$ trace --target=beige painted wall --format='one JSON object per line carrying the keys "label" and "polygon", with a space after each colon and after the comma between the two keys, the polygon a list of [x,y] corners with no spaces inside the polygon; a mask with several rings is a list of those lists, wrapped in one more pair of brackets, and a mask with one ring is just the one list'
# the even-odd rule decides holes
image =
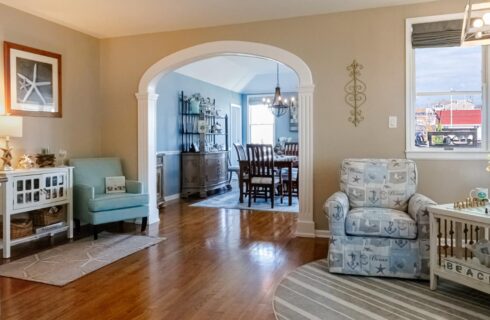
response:
{"label": "beige painted wall", "polygon": [[[405,18],[461,12],[467,0],[445,0],[419,5],[387,8],[219,27],[108,39],[101,41],[101,89],[103,108],[102,146],[104,154],[117,155],[124,158],[127,171],[131,177],[137,176],[137,106],[134,94],[138,88],[138,83],[145,70],[160,59],[175,51],[201,43],[220,40],[238,40],[260,42],[280,47],[297,55],[307,63],[312,71],[315,84],[315,146],[314,171],[315,175],[314,214],[318,229],[326,229],[328,225],[322,210],[323,201],[338,188],[338,167],[342,159],[349,157],[404,157],[405,143]],[[464,197],[470,187],[489,185],[490,178],[484,171],[485,161],[418,161],[420,176],[419,191],[433,197],[436,201],[447,202]],[[366,118],[357,129],[347,121],[348,109],[344,101],[343,88],[348,79],[345,67],[355,58],[365,66],[362,77],[367,85],[367,103],[362,107]],[[398,129],[388,129],[388,115],[398,116],[399,125]]]}
{"label": "beige painted wall", "polygon": [[[61,148],[67,149],[69,157],[97,155],[101,153],[101,139],[100,134],[101,120],[99,88],[99,53],[100,45],[98,39],[86,35],[8,7],[0,4],[0,41],[8,41],[62,54],[62,84],[63,118],[24,117],[24,123],[23,138],[12,139],[12,144],[15,148],[14,163],[17,164],[18,157],[24,152],[33,154],[46,147],[56,153]],[[4,114],[4,92],[3,63],[0,64],[0,114]]]}

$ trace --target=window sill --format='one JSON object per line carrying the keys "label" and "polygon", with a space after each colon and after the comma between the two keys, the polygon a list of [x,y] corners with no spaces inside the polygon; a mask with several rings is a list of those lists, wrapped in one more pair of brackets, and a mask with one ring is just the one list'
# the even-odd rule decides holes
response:
{"label": "window sill", "polygon": [[416,159],[425,160],[488,160],[489,153],[480,150],[470,151],[433,151],[419,150],[415,151],[411,150],[412,151],[406,151],[406,155],[407,159],[411,159],[418,160]]}

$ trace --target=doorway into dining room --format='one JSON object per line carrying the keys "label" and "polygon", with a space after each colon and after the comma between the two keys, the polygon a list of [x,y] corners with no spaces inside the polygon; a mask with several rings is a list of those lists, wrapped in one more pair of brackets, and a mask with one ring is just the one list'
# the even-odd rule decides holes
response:
{"label": "doorway into dining room", "polygon": [[[155,150],[155,142],[151,133],[155,125],[152,120],[156,107],[156,103],[159,99],[155,91],[157,82],[165,75],[186,65],[202,60],[218,56],[253,57],[273,62],[277,67],[277,63],[291,70],[296,77],[296,92],[297,109],[296,126],[299,130],[298,142],[288,141],[288,136],[283,142],[295,143],[296,147],[291,148],[298,154],[294,157],[282,153],[275,140],[282,141],[274,136],[274,143],[270,146],[274,151],[274,163],[281,162],[296,162],[298,169],[303,172],[298,179],[298,188],[305,191],[298,194],[300,200],[297,230],[297,234],[303,236],[314,236],[314,226],[312,210],[313,206],[312,171],[312,135],[313,123],[312,119],[313,93],[313,84],[310,70],[302,60],[286,51],[267,45],[238,41],[217,41],[188,48],[164,58],[148,69],[140,81],[140,91],[137,95],[139,108],[138,116],[139,122],[139,175],[143,181],[147,181],[151,199],[154,177],[150,174],[154,162],[151,150]],[[242,122],[242,146],[246,149],[249,125]],[[242,117],[250,106],[242,102]],[[254,92],[253,95],[270,94],[273,89],[266,92]],[[156,220],[157,215],[150,213],[150,220]],[[272,89],[277,85],[276,81],[270,81]],[[282,78],[280,87],[285,87]],[[298,144],[303,145],[298,151]],[[251,125],[262,125],[255,122]],[[254,85],[260,81],[252,81]],[[219,73],[217,68],[213,73]],[[284,118],[289,122],[289,116]],[[229,148],[231,143],[225,143]],[[248,120],[248,114],[244,117]]]}
{"label": "doorway into dining room", "polygon": [[[160,166],[159,191],[161,204],[180,198],[193,202],[193,206],[233,209],[241,209],[299,213],[298,192],[298,124],[293,109],[297,100],[298,79],[293,70],[273,60],[249,56],[218,55],[187,64],[167,74],[157,83],[155,92],[159,95],[156,114],[157,158]],[[268,146],[274,155],[267,178],[259,171],[260,179],[278,180],[272,187],[265,184],[249,186],[259,178],[249,179],[251,165],[263,164],[264,160],[248,162],[249,147],[258,144]],[[284,112],[275,115],[273,101],[279,99]],[[276,87],[283,90],[274,96]],[[291,148],[286,156],[286,146]],[[217,171],[223,174],[213,176]],[[254,201],[247,201],[252,195]]]}

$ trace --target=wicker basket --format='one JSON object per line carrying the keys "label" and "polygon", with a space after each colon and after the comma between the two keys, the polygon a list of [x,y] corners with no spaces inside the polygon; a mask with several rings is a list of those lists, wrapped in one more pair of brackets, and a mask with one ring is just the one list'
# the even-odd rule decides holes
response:
{"label": "wicker basket", "polygon": [[[15,218],[11,220],[11,239],[16,239],[25,237],[33,234],[33,223],[31,219],[27,218]],[[0,223],[0,237],[4,238],[3,237],[3,226],[1,222]]]}
{"label": "wicker basket", "polygon": [[47,208],[39,210],[34,211],[31,215],[33,222],[35,226],[46,226],[66,220],[66,215],[65,206],[55,206],[53,207]]}

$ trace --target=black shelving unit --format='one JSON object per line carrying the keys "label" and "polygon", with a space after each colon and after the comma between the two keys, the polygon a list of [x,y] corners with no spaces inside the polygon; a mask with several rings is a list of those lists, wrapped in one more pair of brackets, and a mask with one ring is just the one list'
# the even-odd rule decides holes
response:
{"label": "black shelving unit", "polygon": [[[215,152],[207,147],[210,145],[216,145],[217,139],[219,137],[224,137],[224,149],[215,151],[228,151],[229,138],[228,121],[228,115],[223,116],[207,114],[202,110],[198,113],[193,113],[189,112],[190,108],[190,102],[185,98],[183,90],[179,95],[179,100],[181,119],[180,127],[182,142],[181,140],[182,149],[181,147],[182,152]],[[222,126],[224,125],[224,132],[208,132],[211,128],[215,127],[218,123]],[[199,132],[199,121],[206,121],[206,132]]]}

